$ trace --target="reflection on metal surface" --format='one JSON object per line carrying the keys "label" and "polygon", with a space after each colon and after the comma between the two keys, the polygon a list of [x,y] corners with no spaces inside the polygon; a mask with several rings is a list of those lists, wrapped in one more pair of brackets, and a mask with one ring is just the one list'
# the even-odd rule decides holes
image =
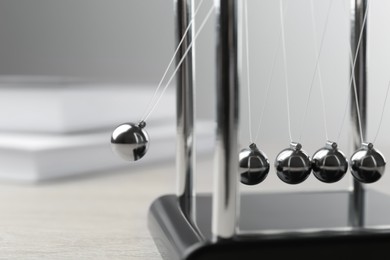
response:
{"label": "reflection on metal surface", "polygon": [[360,182],[365,183],[372,183],[377,181],[381,178],[385,171],[385,166],[386,164],[384,156],[378,151],[374,149],[373,144],[369,143],[363,143],[361,148],[354,152],[351,158],[351,171],[354,178]]}
{"label": "reflection on metal surface", "polygon": [[289,148],[285,149],[279,153],[275,161],[275,166],[278,177],[284,182],[290,184],[297,184],[301,183],[307,179],[311,172],[311,162],[309,157],[306,152],[301,149],[302,148],[301,144],[297,143],[291,143]]}
{"label": "reflection on metal surface", "polygon": [[245,148],[240,151],[239,156],[239,173],[241,177],[241,183],[248,185],[255,185],[260,183],[267,177],[270,167],[270,165],[267,156],[261,151],[257,148],[256,144],[252,143],[249,148]]}
{"label": "reflection on metal surface", "polygon": [[125,123],[118,126],[113,132],[111,138],[111,146],[114,153],[123,159],[129,161],[136,161],[142,158],[146,153],[148,149],[149,143],[149,138],[147,133],[144,128],[146,124],[142,120],[138,125],[133,123]]}
{"label": "reflection on metal surface", "polygon": [[315,152],[312,159],[312,163],[313,173],[317,179],[323,182],[328,183],[333,183],[338,181],[342,179],[345,175],[348,169],[348,163],[346,158],[344,154],[337,148],[337,143],[328,141],[324,147]]}

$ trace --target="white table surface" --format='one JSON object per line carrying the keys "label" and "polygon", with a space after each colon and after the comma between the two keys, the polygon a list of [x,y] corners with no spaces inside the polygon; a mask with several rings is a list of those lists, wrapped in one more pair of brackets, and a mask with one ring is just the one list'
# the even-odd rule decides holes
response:
{"label": "white table surface", "polygon": [[[98,174],[92,174],[88,176],[34,185],[25,185],[9,183],[0,183],[0,259],[146,259],[150,260],[161,259],[147,228],[147,211],[153,200],[159,196],[169,193],[174,193],[175,187],[175,168],[174,161],[152,166],[131,166],[126,169]],[[287,190],[322,189],[330,185],[319,183],[312,175],[306,183],[296,186],[282,184],[272,173],[263,184],[250,188],[254,191],[269,191],[279,187]],[[210,159],[202,159],[197,163],[198,177],[198,191],[202,192],[211,190],[213,165]],[[388,190],[385,182],[379,186],[384,190]]]}
{"label": "white table surface", "polygon": [[174,168],[173,162],[159,167],[146,167],[142,169],[138,167],[107,173],[96,174],[89,176],[35,185],[25,185],[4,183],[0,184],[0,259],[151,259],[161,259],[148,231],[146,219],[148,208],[152,201],[160,195],[174,192]]}

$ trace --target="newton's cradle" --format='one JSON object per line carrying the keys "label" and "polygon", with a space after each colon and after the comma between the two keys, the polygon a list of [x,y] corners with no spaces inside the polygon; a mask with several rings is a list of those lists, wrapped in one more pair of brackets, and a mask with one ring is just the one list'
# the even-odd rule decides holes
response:
{"label": "newton's cradle", "polygon": [[[238,45],[241,0],[214,0],[214,9],[217,23],[216,36],[216,91],[217,117],[215,154],[214,183],[212,194],[195,195],[194,178],[194,119],[193,62],[192,41],[198,36],[192,32],[193,0],[175,0],[176,28],[178,46],[177,73],[177,194],[163,196],[155,200],[150,209],[148,220],[149,228],[156,245],[164,259],[280,259],[285,256],[294,259],[332,259],[371,258],[375,255],[388,255],[387,249],[390,244],[390,196],[366,188],[363,184],[378,181],[385,171],[385,157],[370,144],[362,142],[362,129],[366,129],[366,94],[367,90],[366,63],[367,57],[366,30],[363,31],[369,0],[351,0],[351,42],[356,59],[352,72],[356,85],[350,97],[352,130],[355,152],[348,161],[335,142],[329,141],[309,159],[299,143],[291,142],[290,146],[279,154],[275,162],[276,173],[281,180],[290,184],[302,183],[311,172],[321,181],[331,183],[341,180],[349,169],[354,177],[352,189],[344,191],[334,191],[246,194],[239,194],[240,181],[248,185],[256,185],[266,179],[270,166],[265,155],[254,143],[242,150],[238,146],[239,84],[240,64]],[[127,123],[116,128],[111,138],[113,150],[123,158],[134,161],[144,156],[149,146],[145,120],[137,124]]]}

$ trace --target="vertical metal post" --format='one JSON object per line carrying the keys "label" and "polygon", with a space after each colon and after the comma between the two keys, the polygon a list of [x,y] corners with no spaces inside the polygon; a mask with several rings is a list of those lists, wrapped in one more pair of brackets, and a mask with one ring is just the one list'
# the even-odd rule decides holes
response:
{"label": "vertical metal post", "polygon": [[[356,84],[358,101],[363,134],[363,139],[365,139],[367,116],[367,101],[366,97],[367,91],[367,24],[366,24],[362,37],[359,50],[356,49],[358,42],[361,29],[363,25],[364,16],[366,12],[368,0],[351,0],[351,42],[352,52],[355,56],[356,51],[359,51],[355,67],[355,71],[351,71],[351,73],[355,73]],[[360,227],[364,225],[365,194],[364,185],[353,179],[353,189],[351,195],[349,217],[350,224],[355,227]],[[354,150],[358,149],[361,145],[359,128],[359,124],[353,86],[352,85],[351,96],[351,117],[353,145]]]}
{"label": "vertical metal post", "polygon": [[239,175],[237,174],[238,168],[238,134],[239,100],[239,68],[238,23],[238,0],[215,0],[217,19],[216,82],[217,120],[217,137],[215,153],[215,164],[214,175],[212,231],[215,239],[228,239],[234,236],[237,228],[239,203],[238,196],[238,191]]}
{"label": "vertical metal post", "polygon": [[[177,87],[176,91],[177,99],[177,152],[176,156],[177,170],[177,194],[180,206],[189,220],[194,220],[195,214],[195,195],[194,186],[195,158],[194,121],[194,101],[195,97],[193,85],[194,85],[193,76],[194,65],[193,62],[193,47],[188,53],[180,68],[177,73]],[[179,43],[192,19],[193,9],[192,0],[175,0],[174,4],[175,8],[176,22],[176,42]],[[178,52],[176,63],[180,61],[191,42],[193,37],[193,24],[189,30]]]}

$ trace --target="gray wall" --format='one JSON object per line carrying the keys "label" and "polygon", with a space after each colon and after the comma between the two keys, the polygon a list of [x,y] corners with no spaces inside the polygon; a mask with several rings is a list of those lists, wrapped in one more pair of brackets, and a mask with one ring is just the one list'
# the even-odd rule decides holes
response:
{"label": "gray wall", "polygon": [[168,0],[64,0],[0,0],[0,74],[61,75],[66,76],[94,78],[108,80],[153,83],[159,80],[163,64],[168,61],[174,48],[172,40],[173,34],[173,11],[172,2]]}

